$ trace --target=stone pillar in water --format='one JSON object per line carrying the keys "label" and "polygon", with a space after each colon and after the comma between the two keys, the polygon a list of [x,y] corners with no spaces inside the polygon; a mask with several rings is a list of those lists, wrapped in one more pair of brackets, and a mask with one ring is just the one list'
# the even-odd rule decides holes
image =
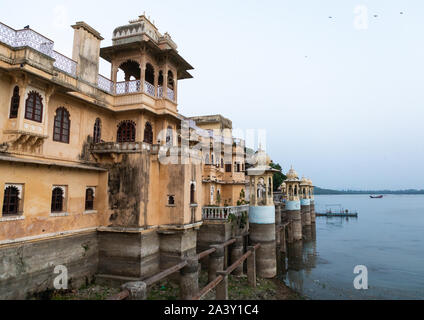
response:
{"label": "stone pillar in water", "polygon": [[314,198],[314,187],[312,182],[309,178],[310,188],[309,187],[310,192],[310,205],[311,219],[311,223],[314,224],[316,223],[315,203]]}
{"label": "stone pillar in water", "polygon": [[302,240],[302,227],[301,210],[300,197],[299,199],[300,182],[297,173],[292,167],[287,174],[287,180],[285,181],[286,187],[286,200],[285,211],[288,219],[291,224],[290,231],[291,229],[291,240],[296,241]]}
{"label": "stone pillar in water", "polygon": [[256,254],[256,260],[257,276],[261,278],[274,278],[277,274],[276,247],[276,213],[273,196],[273,175],[276,170],[269,166],[270,160],[266,153],[260,149],[256,155],[257,164],[253,167],[248,169],[247,173],[250,179],[250,206],[249,210],[250,240],[252,246],[259,244],[261,245]]}
{"label": "stone pillar in water", "polygon": [[312,222],[311,221],[310,202],[309,191],[309,181],[304,177],[303,177],[300,183],[301,197],[301,208],[302,222],[302,226],[311,226]]}

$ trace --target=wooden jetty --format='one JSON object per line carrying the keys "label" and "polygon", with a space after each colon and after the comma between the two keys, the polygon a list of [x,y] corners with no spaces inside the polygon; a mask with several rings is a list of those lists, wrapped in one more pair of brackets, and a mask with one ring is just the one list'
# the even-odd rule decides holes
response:
{"label": "wooden jetty", "polygon": [[[352,212],[348,210],[343,209],[341,205],[326,205],[327,209],[325,213],[318,213],[317,211],[316,216],[319,217],[358,217],[358,212]],[[331,207],[338,207],[338,210],[332,210]]]}

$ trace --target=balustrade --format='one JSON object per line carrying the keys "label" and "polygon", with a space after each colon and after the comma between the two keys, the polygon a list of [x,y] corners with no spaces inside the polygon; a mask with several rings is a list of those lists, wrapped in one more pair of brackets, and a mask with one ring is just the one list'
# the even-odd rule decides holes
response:
{"label": "balustrade", "polygon": [[249,208],[248,204],[243,206],[223,207],[204,207],[203,210],[203,220],[228,220],[229,216],[232,214],[236,216],[236,217],[240,216],[244,213],[248,213],[249,212]]}

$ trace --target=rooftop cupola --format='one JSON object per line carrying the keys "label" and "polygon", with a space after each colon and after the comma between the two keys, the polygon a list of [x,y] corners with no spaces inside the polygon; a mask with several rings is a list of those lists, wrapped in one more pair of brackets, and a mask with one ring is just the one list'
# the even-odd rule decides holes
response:
{"label": "rooftop cupola", "polygon": [[286,177],[287,175],[287,180],[291,181],[298,180],[299,180],[299,177],[297,173],[293,168],[292,166],[291,168],[287,174]]}
{"label": "rooftop cupola", "polygon": [[112,85],[112,93],[118,95],[139,94],[149,96],[143,101],[150,101],[151,104],[154,103],[150,98],[161,100],[158,107],[163,109],[165,100],[174,104],[174,107],[170,106],[165,107],[169,109],[175,108],[177,103],[177,94],[178,80],[193,78],[188,71],[194,69],[184,58],[179,55],[176,44],[168,33],[161,34],[153,22],[143,14],[135,20],[129,21],[129,24],[117,27],[113,32],[112,39],[112,46],[101,48],[100,53],[101,57],[110,62],[112,66],[111,75]]}

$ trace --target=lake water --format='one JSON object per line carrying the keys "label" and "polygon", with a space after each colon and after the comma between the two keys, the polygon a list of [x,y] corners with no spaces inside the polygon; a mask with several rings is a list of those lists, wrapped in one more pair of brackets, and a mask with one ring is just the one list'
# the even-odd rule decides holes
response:
{"label": "lake water", "polygon": [[[381,199],[371,199],[366,195],[340,195],[336,196],[315,196],[316,212],[324,212],[327,204],[340,204],[346,209],[359,212],[359,218],[335,218],[317,217],[316,230],[305,229],[306,240],[290,247],[285,264],[286,272],[280,275],[285,283],[306,297],[313,299],[424,299],[424,195],[388,195]],[[356,276],[354,268],[359,265],[367,266],[369,290],[355,290],[353,283]]]}

